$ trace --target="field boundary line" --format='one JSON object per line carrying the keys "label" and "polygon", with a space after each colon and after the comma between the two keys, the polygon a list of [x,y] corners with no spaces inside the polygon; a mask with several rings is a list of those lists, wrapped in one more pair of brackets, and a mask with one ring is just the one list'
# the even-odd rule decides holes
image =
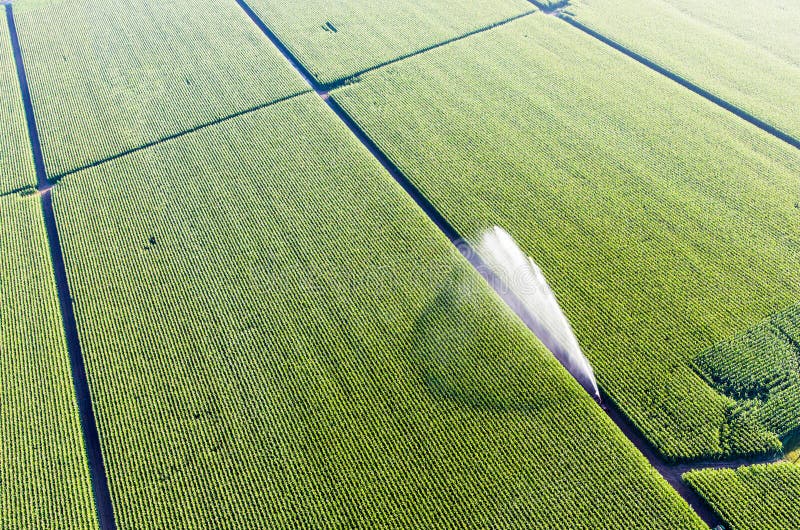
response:
{"label": "field boundary line", "polygon": [[32,152],[37,183],[40,189],[49,187],[34,112],[26,73],[24,66],[11,3],[9,2],[4,4],[16,71],[26,119],[26,124]]}
{"label": "field boundary line", "polygon": [[539,10],[532,10],[489,24],[466,33],[397,57],[367,68],[361,70],[335,81],[321,85],[327,91],[331,91],[346,85],[352,82],[361,76],[405,60],[471,37],[479,34],[508,24],[523,18],[539,13]]}
{"label": "field boundary line", "polygon": [[10,191],[0,192],[0,198],[18,194],[22,194],[26,192],[34,193],[36,191],[36,187],[32,185],[27,185],[19,187],[9,190]]}
{"label": "field boundary line", "polygon": [[51,177],[48,183],[53,184],[68,176],[72,175],[84,170],[99,166],[135,153],[179,138],[202,130],[267,108],[307,94],[311,94],[312,90],[307,90],[298,92],[252,107],[201,124],[157,139],[141,145],[89,163]]}
{"label": "field boundary line", "polygon": [[280,39],[256,13],[245,0],[235,0],[240,7],[297,71],[308,85],[319,94],[327,94],[328,92],[349,84],[362,75],[422,54],[510,23],[519,19],[540,13],[536,8],[505,19],[484,26],[471,31],[380,63],[328,83],[319,82],[311,72],[297,58]]}
{"label": "field boundary line", "polygon": [[272,31],[244,0],[235,0],[237,4],[270,41],[297,72],[310,88],[318,94],[325,91],[324,86],[318,83],[310,72],[302,63],[298,61],[294,55],[278,38]]}
{"label": "field boundary line", "polygon": [[281,53],[292,67],[296,69],[301,76],[311,88],[335,114],[367,150],[406,192],[453,244],[457,246],[462,254],[468,253],[476,256],[476,254],[467,249],[468,245],[458,232],[408,178],[401,171],[342,107],[330,97],[327,86],[317,83],[311,74],[250,7],[245,0],[235,0],[238,4]]}
{"label": "field boundary line", "polygon": [[741,108],[717,96],[682,76],[658,64],[653,61],[578,21],[573,17],[557,11],[554,15],[568,24],[614,49],[652,70],[662,75],[756,127],[769,134],[800,150],[800,140],[760,119]]}
{"label": "field boundary line", "polygon": [[68,284],[65,262],[58,232],[52,201],[52,186],[47,178],[29,89],[11,5],[6,3],[5,9],[17,74],[24,106],[29,136],[39,188],[42,209],[65,336],[67,351],[69,357],[73,384],[79,415],[98,524],[101,530],[112,530],[116,528],[112,503],[90,391],[85,364],[81,349],[70,289]]}
{"label": "field boundary line", "polygon": [[505,287],[503,282],[485,263],[479,255],[427,198],[369,136],[365,131],[330,95],[324,86],[317,84],[298,60],[277,37],[249,7],[245,0],[236,0],[255,23],[275,45],[288,61],[306,81],[316,94],[341,121],[369,153],[384,169],[456,248],[459,252],[476,270],[496,292],[502,292],[516,302],[515,307],[522,307],[513,292]]}

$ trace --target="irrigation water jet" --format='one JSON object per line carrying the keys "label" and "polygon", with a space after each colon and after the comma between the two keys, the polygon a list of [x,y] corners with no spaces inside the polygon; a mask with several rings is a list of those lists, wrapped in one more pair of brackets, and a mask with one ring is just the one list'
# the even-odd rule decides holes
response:
{"label": "irrigation water jet", "polygon": [[478,244],[474,248],[480,262],[477,266],[493,288],[587,392],[600,403],[601,397],[591,365],[582,352],[574,332],[541,270],[531,258],[525,255],[510,235],[500,227],[495,226],[483,234]]}

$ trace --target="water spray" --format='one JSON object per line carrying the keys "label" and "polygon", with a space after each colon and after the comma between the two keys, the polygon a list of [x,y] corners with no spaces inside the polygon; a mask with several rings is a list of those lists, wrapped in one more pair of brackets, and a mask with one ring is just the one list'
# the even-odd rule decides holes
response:
{"label": "water spray", "polygon": [[509,234],[500,227],[495,226],[483,234],[473,253],[465,254],[498,294],[591,396],[600,402],[600,394],[592,368],[582,351],[572,328],[557,301],[541,270],[531,258],[525,255]]}

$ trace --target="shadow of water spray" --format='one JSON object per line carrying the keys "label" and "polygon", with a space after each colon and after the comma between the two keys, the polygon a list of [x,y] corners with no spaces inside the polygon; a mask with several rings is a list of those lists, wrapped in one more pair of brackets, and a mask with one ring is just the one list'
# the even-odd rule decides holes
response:
{"label": "shadow of water spray", "polygon": [[496,226],[483,233],[478,244],[467,248],[466,256],[481,273],[499,295],[588,393],[599,402],[601,397],[591,365],[583,353],[572,328],[560,307],[556,298],[541,270],[531,258],[525,255],[509,234],[500,227]]}
{"label": "shadow of water spray", "polygon": [[495,298],[486,296],[485,283],[467,267],[456,267],[438,291],[437,295],[417,320],[414,329],[414,350],[420,354],[422,383],[432,395],[472,409],[502,413],[513,412],[532,412],[552,405],[552,397],[541,391],[536,383],[545,363],[556,361],[546,358],[544,352],[522,334],[517,337],[524,340],[510,340],[508,336],[508,312],[498,311],[499,305]]}

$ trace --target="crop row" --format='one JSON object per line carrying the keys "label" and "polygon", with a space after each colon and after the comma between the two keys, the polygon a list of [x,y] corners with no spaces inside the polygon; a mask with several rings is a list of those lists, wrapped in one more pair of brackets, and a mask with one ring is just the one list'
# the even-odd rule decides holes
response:
{"label": "crop row", "polygon": [[800,514],[797,509],[797,500],[800,496],[800,466],[785,461],[775,464],[744,467],[736,469],[710,469],[688,472],[683,478],[705,499],[727,524],[731,530],[783,530],[800,527]]}
{"label": "crop row", "polygon": [[0,368],[0,438],[2,445],[0,456],[0,528],[53,528],[88,529],[97,527],[87,466],[70,369],[43,223],[38,199],[12,196],[0,198]]}
{"label": "crop row", "polygon": [[740,406],[742,413],[751,414],[767,429],[782,438],[800,427],[800,365],[798,361],[800,350],[797,321],[800,316],[800,306],[794,305],[788,309],[776,314],[732,339],[721,343],[700,354],[695,361],[698,371],[723,393],[742,402]]}
{"label": "crop row", "polygon": [[[796,236],[800,218],[796,181],[800,165],[798,152],[771,137],[552,17],[527,17],[504,26],[362,76],[358,83],[333,91],[334,98],[464,237],[476,237],[493,225],[503,226],[544,270],[605,390],[666,457],[675,459],[723,457],[734,447],[775,446],[764,434],[727,414],[735,402],[717,393],[692,368],[692,359],[700,352],[800,299],[800,273],[796,266]],[[737,442],[721,443],[721,435]],[[753,444],[742,439],[754,435]]]}
{"label": "crop row", "polygon": [[15,14],[48,174],[55,176],[174,134],[309,89],[235,2],[187,0],[147,3],[130,0],[105,0],[101,2],[82,0],[74,2],[20,2]]}
{"label": "crop row", "polygon": [[72,175],[57,186],[54,199],[119,527],[308,527],[461,528],[645,527],[702,528],[700,521],[551,356],[315,95],[302,96]]}
{"label": "crop row", "polygon": [[771,389],[791,383],[798,373],[798,353],[795,349],[772,324],[770,319],[731,340],[719,344],[701,353],[695,361],[699,370],[725,393],[736,399],[757,399],[766,400]]}
{"label": "crop row", "polygon": [[800,114],[796,110],[800,104],[800,61],[795,50],[800,49],[800,35],[796,29],[800,23],[800,7],[796,4],[765,2],[761,0],[742,0],[734,10],[726,0],[703,1],[681,0],[666,2],[658,0],[572,0],[568,11],[575,19],[708,91],[796,138],[800,138]]}
{"label": "crop row", "polygon": [[361,71],[525,13],[534,11],[533,6],[526,0],[434,0],[419,3],[411,0],[350,1],[331,3],[325,0],[313,0],[300,3],[281,0],[254,0],[247,2],[320,83],[328,83],[349,77]]}
{"label": "crop row", "polygon": [[25,186],[32,186],[36,184],[36,177],[34,172],[30,147],[25,122],[25,118],[15,66],[9,32],[5,19],[5,11],[4,6],[0,6],[0,117],[2,121],[3,132],[0,136],[0,195]]}

